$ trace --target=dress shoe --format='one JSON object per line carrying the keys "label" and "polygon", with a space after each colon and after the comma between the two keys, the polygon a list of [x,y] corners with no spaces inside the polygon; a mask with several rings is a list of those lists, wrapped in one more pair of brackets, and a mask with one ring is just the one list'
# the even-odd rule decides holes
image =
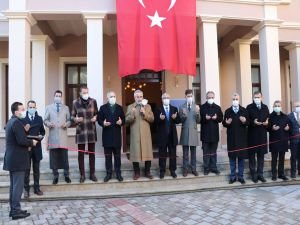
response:
{"label": "dress shoe", "polygon": [[16,220],[28,217],[29,215],[30,217],[30,213],[24,212],[17,212],[19,213],[15,213],[11,215],[12,219],[12,220]]}
{"label": "dress shoe", "polygon": [[275,181],[277,180],[277,177],[276,176],[272,176],[272,180]]}
{"label": "dress shoe", "polygon": [[53,183],[55,186],[58,182],[58,178],[54,178],[53,181],[52,185]]}
{"label": "dress shoe", "polygon": [[280,176],[277,177],[283,180],[286,181],[289,179],[284,175],[282,175]]}
{"label": "dress shoe", "polygon": [[35,194],[39,196],[42,196],[43,194],[43,192],[39,189],[38,189],[34,191]]}
{"label": "dress shoe", "polygon": [[258,179],[259,180],[264,183],[266,182],[266,180],[263,176],[259,176]]}
{"label": "dress shoe", "polygon": [[209,173],[209,171],[205,170],[204,173],[204,175],[208,175]]}
{"label": "dress shoe", "polygon": [[195,176],[199,176],[198,172],[196,171],[192,171],[192,174]]}
{"label": "dress shoe", "polygon": [[291,174],[291,178],[294,179],[296,179],[296,175],[295,174]]}
{"label": "dress shoe", "polygon": [[241,184],[245,184],[246,183],[244,179],[245,178],[238,178],[238,180]]}
{"label": "dress shoe", "polygon": [[187,177],[188,173],[189,172],[185,171],[183,173],[183,177]]}
{"label": "dress shoe", "polygon": [[236,182],[236,178],[232,178],[229,180],[229,184],[234,184],[232,183]]}
{"label": "dress shoe", "polygon": [[118,173],[117,172],[116,177],[119,182],[122,182],[124,180],[120,173]]}
{"label": "dress shoe", "polygon": [[30,195],[29,191],[24,191],[24,199],[28,199],[30,196]]}
{"label": "dress shoe", "polygon": [[95,181],[93,182],[97,182],[98,181],[95,175],[94,174],[90,176],[90,180]]}
{"label": "dress shoe", "polygon": [[160,179],[164,179],[165,173],[161,172],[160,171],[160,176],[159,174]]}
{"label": "dress shoe", "polygon": [[85,181],[85,176],[81,176],[79,181],[81,182],[79,183],[84,183]]}
{"label": "dress shoe", "polygon": [[258,179],[257,178],[253,178],[251,179],[254,183],[258,183]]}
{"label": "dress shoe", "polygon": [[220,175],[220,171],[217,169],[213,169],[215,170],[211,170],[211,172],[217,174],[215,175]]}
{"label": "dress shoe", "polygon": [[[27,210],[19,210],[20,213],[27,213]],[[9,215],[9,217],[12,217],[12,212],[10,210]]]}
{"label": "dress shoe", "polygon": [[108,182],[112,177],[111,174],[107,174],[104,179],[104,182]]}
{"label": "dress shoe", "polygon": [[173,178],[177,178],[177,173],[176,175],[175,171],[171,171],[171,175]]}
{"label": "dress shoe", "polygon": [[145,177],[149,179],[153,179],[153,177],[151,173],[150,172],[146,172],[145,175]]}
{"label": "dress shoe", "polygon": [[140,177],[140,172],[134,172],[133,180],[138,180]]}
{"label": "dress shoe", "polygon": [[67,183],[71,183],[71,179],[69,177],[65,177],[65,182]]}

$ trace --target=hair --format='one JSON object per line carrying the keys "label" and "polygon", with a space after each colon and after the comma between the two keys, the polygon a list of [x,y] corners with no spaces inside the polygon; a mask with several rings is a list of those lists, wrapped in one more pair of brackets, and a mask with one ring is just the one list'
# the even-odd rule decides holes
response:
{"label": "hair", "polygon": [[19,110],[19,106],[20,106],[24,105],[20,102],[14,102],[11,106],[11,111],[14,116],[15,112]]}
{"label": "hair", "polygon": [[279,100],[275,100],[273,104],[273,106],[278,103],[281,104],[281,101]]}
{"label": "hair", "polygon": [[162,94],[161,98],[166,97],[170,97],[170,95],[169,94],[165,92],[165,93]]}
{"label": "hair", "polygon": [[80,88],[80,92],[83,90],[88,90],[88,87],[86,86],[81,86]]}
{"label": "hair", "polygon": [[107,98],[111,97],[110,96],[110,94],[114,93],[115,95],[115,92],[113,91],[108,91],[107,94]]}
{"label": "hair", "polygon": [[188,89],[185,91],[185,95],[192,94],[193,94],[193,90],[192,89]]}
{"label": "hair", "polygon": [[60,90],[56,90],[54,93],[54,97],[56,94],[57,93],[58,93],[62,95],[62,91]]}
{"label": "hair", "polygon": [[240,95],[239,94],[235,92],[235,93],[232,94],[232,97],[240,97]]}
{"label": "hair", "polygon": [[261,91],[255,91],[253,94],[253,96],[260,94],[262,97],[262,95]]}
{"label": "hair", "polygon": [[209,94],[213,94],[215,97],[215,93],[212,91],[208,91],[206,94],[206,98],[207,98]]}
{"label": "hair", "polygon": [[29,100],[27,103],[27,105],[28,107],[30,103],[32,103],[36,105],[36,102],[34,100]]}
{"label": "hair", "polygon": [[138,91],[137,89],[134,93],[134,97],[137,95],[135,94],[140,94],[138,93],[143,94],[143,91],[142,91],[138,89]]}

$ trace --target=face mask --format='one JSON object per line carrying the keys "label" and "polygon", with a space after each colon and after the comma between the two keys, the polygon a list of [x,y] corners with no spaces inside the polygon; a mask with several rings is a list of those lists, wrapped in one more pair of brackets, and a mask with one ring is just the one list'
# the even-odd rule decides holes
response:
{"label": "face mask", "polygon": [[21,119],[24,119],[26,116],[26,111],[21,111],[21,113],[18,117]]}
{"label": "face mask", "polygon": [[110,105],[114,105],[116,102],[116,98],[114,97],[110,97],[109,100],[108,100]]}
{"label": "face mask", "polygon": [[81,99],[88,100],[89,96],[88,94],[84,94],[81,96],[83,98]]}
{"label": "face mask", "polygon": [[259,98],[254,98],[254,102],[256,105],[260,105],[261,103],[261,99]]}
{"label": "face mask", "polygon": [[213,104],[214,103],[214,99],[211,98],[207,100],[208,104]]}
{"label": "face mask", "polygon": [[295,111],[298,113],[300,113],[300,107],[296,107]]}
{"label": "face mask", "polygon": [[34,108],[30,108],[29,107],[28,112],[30,115],[35,115],[36,111],[36,109]]}
{"label": "face mask", "polygon": [[170,99],[163,99],[163,105],[168,106],[170,103]]}
{"label": "face mask", "polygon": [[192,104],[193,102],[193,97],[187,97],[187,102],[188,104]]}
{"label": "face mask", "polygon": [[237,100],[233,100],[232,103],[232,105],[236,107],[239,106],[239,101]]}
{"label": "face mask", "polygon": [[274,112],[278,113],[281,112],[281,107],[275,107],[273,108]]}
{"label": "face mask", "polygon": [[54,103],[56,103],[60,104],[62,101],[61,97],[54,97]]}

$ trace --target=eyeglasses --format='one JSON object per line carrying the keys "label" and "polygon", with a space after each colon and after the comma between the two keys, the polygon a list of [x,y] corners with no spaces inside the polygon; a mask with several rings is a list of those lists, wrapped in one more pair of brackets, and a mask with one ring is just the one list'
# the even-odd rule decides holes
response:
{"label": "eyeglasses", "polygon": [[238,98],[234,98],[231,100],[240,100]]}

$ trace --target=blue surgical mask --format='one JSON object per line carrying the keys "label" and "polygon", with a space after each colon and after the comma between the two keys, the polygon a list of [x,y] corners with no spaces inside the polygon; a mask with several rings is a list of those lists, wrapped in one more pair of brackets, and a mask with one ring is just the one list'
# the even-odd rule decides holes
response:
{"label": "blue surgical mask", "polygon": [[281,112],[281,107],[277,107],[279,106],[273,108],[273,109],[275,113],[277,113]]}
{"label": "blue surgical mask", "polygon": [[35,115],[36,111],[36,109],[34,108],[30,108],[27,110],[30,115]]}

